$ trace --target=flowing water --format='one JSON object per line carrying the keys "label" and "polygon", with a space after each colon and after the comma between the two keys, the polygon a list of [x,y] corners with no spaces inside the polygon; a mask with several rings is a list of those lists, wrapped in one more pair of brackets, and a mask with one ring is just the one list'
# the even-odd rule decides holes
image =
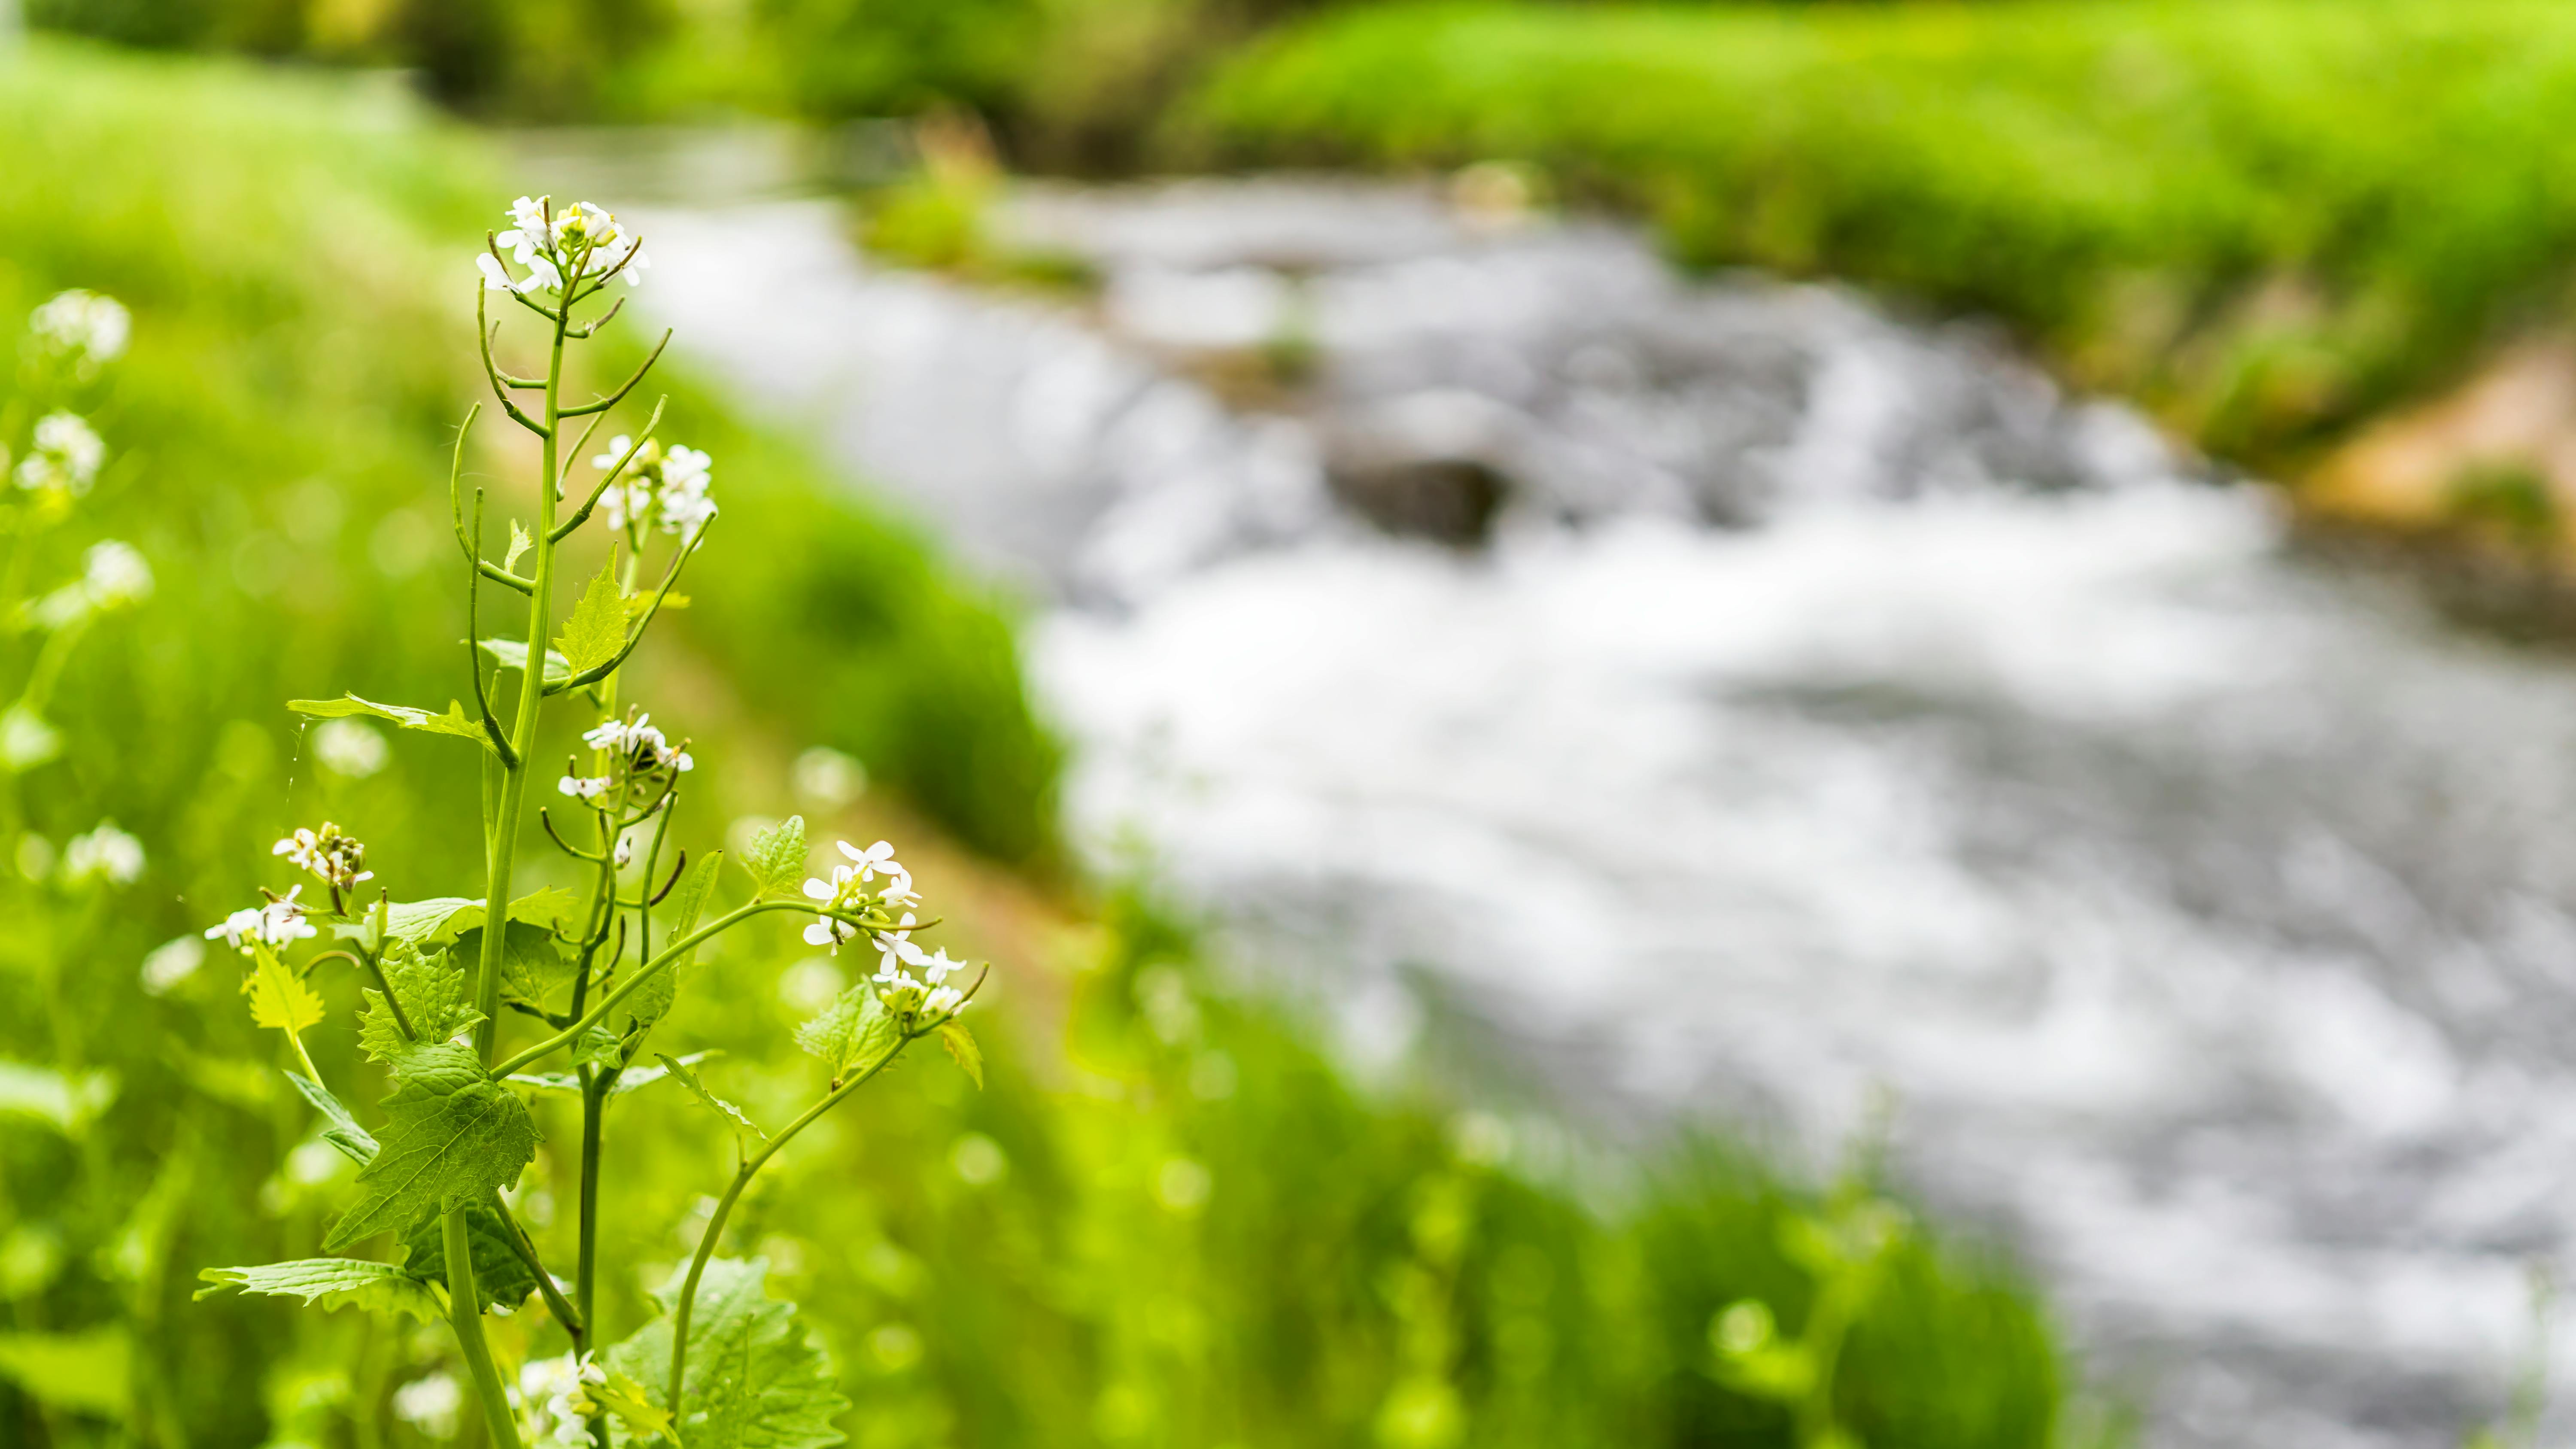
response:
{"label": "flowing water", "polygon": [[1278,180],[1021,194],[1005,218],[1018,243],[1087,258],[1102,286],[1082,303],[959,286],[862,262],[822,202],[649,213],[653,309],[693,354],[1044,603],[1032,667],[1075,745],[1072,828],[1105,861],[1141,846],[1163,877],[1228,920],[1246,954],[1327,984],[1359,1058],[1400,1053],[1423,1028],[1425,995],[1482,1022],[1538,1098],[1600,1123],[1706,1113],[1827,1155],[1888,1095],[1899,1170],[1933,1204],[2004,1235],[2040,1274],[2106,1381],[2147,1405],[2150,1445],[2447,1446],[2498,1406],[2531,1341],[2527,1266],[2561,1253],[2576,1216],[2576,669],[2444,629],[2395,589],[2298,561],[2265,494],[2197,478],[2127,413],[2070,401],[1979,334],[1907,324],[1846,293],[1748,278],[1685,282],[1627,230],[1458,211],[1429,191]]}

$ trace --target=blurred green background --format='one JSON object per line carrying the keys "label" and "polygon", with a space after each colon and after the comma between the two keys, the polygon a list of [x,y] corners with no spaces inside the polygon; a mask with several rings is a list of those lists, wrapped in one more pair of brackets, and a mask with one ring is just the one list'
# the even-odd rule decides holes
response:
{"label": "blurred green background", "polygon": [[[1298,1008],[1240,989],[1148,888],[1082,881],[1053,834],[1058,747],[1021,689],[1013,604],[952,566],[933,543],[673,371],[668,436],[716,454],[728,525],[691,584],[694,605],[640,657],[629,692],[687,730],[715,785],[682,819],[700,851],[746,814],[805,810],[823,832],[899,838],[960,945],[1002,963],[987,1017],[992,1087],[910,1069],[801,1143],[738,1216],[730,1251],[765,1253],[844,1375],[851,1440],[865,1445],[1792,1444],[1799,1436],[1779,1388],[1722,1369],[1711,1325],[1728,1304],[1759,1299],[1794,1345],[1818,1295],[1872,1285],[1827,1392],[1837,1420],[1870,1444],[2034,1447],[2093,1432],[2067,1409],[2078,1375],[2016,1271],[1969,1240],[1887,1215],[1865,1163],[1831,1184],[1784,1178],[1743,1147],[1702,1142],[1587,1149],[1559,1123],[1484,1112],[1428,1067],[1357,1086]],[[135,339],[84,404],[113,451],[98,491],[35,549],[34,577],[58,578],[101,536],[135,543],[159,575],[148,604],[98,624],[55,699],[65,756],[10,782],[27,831],[53,847],[110,819],[145,844],[139,881],[73,876],[29,846],[0,886],[11,920],[0,955],[0,1443],[399,1446],[443,1431],[403,1390],[453,1367],[444,1331],[236,1298],[192,1299],[199,1269],[309,1255],[347,1196],[346,1169],[279,1072],[281,1043],[251,1027],[231,957],[195,946],[200,931],[274,880],[268,842],[328,816],[378,844],[368,863],[404,895],[472,888],[471,762],[432,737],[395,738],[385,761],[319,756],[283,700],[337,692],[438,701],[463,690],[464,626],[439,477],[475,377],[466,257],[509,190],[489,143],[388,76],[177,52],[184,45],[449,64],[401,15],[334,52],[320,10],[38,9],[34,17],[164,49],[36,33],[0,63],[0,320],[77,285],[130,305]],[[713,1080],[760,1112],[812,1093],[821,1068],[789,1049],[789,1028],[843,981],[784,931],[747,934],[698,968],[663,1044],[721,1050]],[[607,1333],[638,1324],[724,1168],[722,1134],[650,1090],[622,1101],[612,1130]],[[538,83],[496,57],[583,55],[584,13],[512,6],[507,35],[459,39],[458,103],[557,118],[672,106],[641,19],[632,51]],[[877,22],[873,9],[817,6],[762,15],[903,49],[880,82],[853,60],[817,110],[978,98],[974,48]],[[327,968],[314,978],[337,1012],[309,1046],[344,1097],[379,1095],[351,1028],[355,983]],[[569,1232],[570,1157],[547,1146],[519,1199],[552,1258]],[[506,510],[527,464],[489,431],[466,458]],[[558,1351],[533,1307],[501,1326],[505,1357]],[[631,335],[595,362],[603,378],[638,355]],[[21,629],[0,646],[20,672],[37,641]]]}
{"label": "blurred green background", "polygon": [[[476,392],[466,257],[513,187],[485,127],[976,116],[1012,166],[1089,174],[1266,163],[1425,170],[1499,158],[1524,164],[1563,200],[1649,215],[1682,261],[1857,279],[1927,309],[2000,318],[2074,382],[2131,396],[2218,456],[2293,475],[2562,313],[2576,208],[2576,10],[2539,0],[2079,0],[1819,6],[1369,5],[1262,0],[22,0],[30,37],[0,54],[0,332],[64,287],[107,292],[134,309],[134,344],[90,407],[114,457],[97,494],[36,553],[37,577],[61,577],[100,536],[134,542],[159,575],[148,605],[98,625],[57,696],[68,754],[12,783],[26,828],[54,844],[113,819],[149,852],[139,883],[74,882],[24,853],[0,890],[0,1444],[395,1445],[424,1441],[395,1396],[447,1364],[442,1333],[242,1300],[191,1301],[198,1268],[311,1254],[346,1188],[221,958],[177,946],[253,894],[280,832],[327,816],[383,842],[369,864],[412,895],[471,889],[468,760],[409,737],[374,771],[320,763],[282,701],[339,692],[435,703],[463,690],[459,580],[438,485],[456,421]],[[1842,1269],[1813,1245],[1875,1201],[1865,1161],[1836,1184],[1781,1173],[1745,1145],[1651,1140],[1587,1150],[1560,1123],[1490,1113],[1429,1066],[1355,1085],[1299,1008],[1241,988],[1147,884],[1086,881],[1055,838],[1059,746],[1021,687],[1015,603],[945,559],[935,541],[669,368],[670,437],[716,454],[727,523],[629,692],[682,720],[717,786],[686,818],[704,850],[741,816],[805,810],[822,834],[895,835],[966,946],[997,959],[990,1091],[911,1070],[800,1145],[737,1218],[734,1249],[767,1254],[842,1372],[863,1446],[1790,1445],[1799,1435],[1779,1397],[1725,1370],[1710,1330],[1728,1304],[1758,1298],[1793,1340]],[[1882,1449],[2013,1449],[2114,1437],[2036,1296],[1968,1230],[1899,1229],[1831,1389],[1840,1422]],[[787,1048],[789,1026],[840,985],[784,931],[739,940],[699,969],[667,1043],[725,1051],[709,1074],[757,1113],[810,1094],[820,1069]],[[721,1133],[653,1090],[622,1100],[612,1260],[643,1266],[606,1286],[612,1335],[636,1323],[724,1167]],[[375,1095],[344,1009],[311,1046],[346,1098]],[[571,1192],[566,1155],[544,1149],[520,1201],[544,1241]],[[490,436],[469,466],[505,492],[528,465]],[[531,1312],[503,1328],[510,1353],[555,1351]],[[638,356],[631,334],[597,360],[604,376]],[[15,630],[0,651],[21,672],[36,641]],[[814,763],[861,762],[863,794]]]}

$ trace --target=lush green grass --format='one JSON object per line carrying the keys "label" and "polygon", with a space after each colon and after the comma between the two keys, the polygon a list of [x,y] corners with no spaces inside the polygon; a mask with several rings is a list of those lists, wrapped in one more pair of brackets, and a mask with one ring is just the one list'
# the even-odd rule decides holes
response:
{"label": "lush green grass", "polygon": [[1984,6],[1640,7],[1408,4],[1350,9],[1255,47],[1191,106],[1179,135],[1237,158],[1414,166],[1503,157],[1544,163],[1571,189],[1651,210],[1685,259],[1849,278],[1946,308],[2002,315],[2051,348],[2079,380],[2140,395],[2220,452],[2280,463],[2393,399],[2440,381],[2500,325],[2550,314],[2563,295],[2576,212],[2576,11],[2544,0],[2037,0]]}
{"label": "lush green grass", "polygon": [[[25,784],[30,825],[57,840],[110,814],[144,839],[151,867],[129,890],[0,885],[0,1060],[111,1076],[114,1101],[95,1121],[45,1122],[0,1087],[0,1443],[411,1445],[388,1398],[448,1354],[442,1335],[238,1298],[191,1302],[196,1269],[310,1255],[351,1190],[217,956],[157,997],[137,983],[141,956],[282,880],[265,847],[284,827],[331,816],[376,843],[367,863],[403,896],[472,889],[466,750],[404,735],[385,773],[353,782],[311,769],[280,700],[342,689],[435,705],[460,691],[464,633],[440,476],[451,427],[472,392],[466,240],[501,194],[478,153],[397,103],[308,78],[40,46],[0,83],[0,319],[67,284],[108,290],[135,306],[137,340],[99,422],[129,458],[48,566],[102,532],[138,542],[162,578],[153,603],[99,627],[55,711],[77,744]],[[1514,1144],[1426,1087],[1355,1093],[1292,1019],[1214,988],[1187,933],[1124,896],[1047,960],[1010,959],[989,1013],[992,1090],[976,1095],[942,1063],[911,1068],[798,1143],[738,1215],[734,1249],[767,1253],[844,1370],[863,1446],[1786,1445],[1785,1415],[1710,1378],[1709,1315],[1751,1293],[1798,1326],[1815,1285],[1782,1245],[1810,1202],[1742,1158],[1710,1151],[1602,1197],[1521,1129]],[[631,693],[688,734],[717,786],[683,816],[697,850],[737,811],[780,804],[761,782],[785,749],[837,742],[962,837],[1000,853],[1043,852],[1053,754],[1021,702],[1006,623],[902,530],[830,491],[794,450],[741,429],[682,384],[670,432],[714,451],[723,515],[675,642],[650,645]],[[1905,1240],[1837,1380],[1842,1415],[1880,1445],[2032,1449],[2050,1442],[2066,1372],[2037,1308],[2006,1270],[1915,1235]],[[708,1074],[772,1121],[822,1070],[781,1043],[834,973],[778,932],[732,937],[686,984],[665,1045],[725,1049]],[[647,1266],[603,1285],[603,1334],[627,1332],[725,1161],[714,1123],[652,1088],[618,1106],[607,1261]],[[572,1123],[541,1100],[548,1139],[520,1203],[557,1262],[568,1236]],[[317,972],[336,1022],[308,1034],[320,1071],[351,1101],[377,1095],[346,1022],[353,981]],[[540,1313],[500,1321],[504,1352],[555,1351]],[[496,442],[470,459],[484,480],[525,468]]]}

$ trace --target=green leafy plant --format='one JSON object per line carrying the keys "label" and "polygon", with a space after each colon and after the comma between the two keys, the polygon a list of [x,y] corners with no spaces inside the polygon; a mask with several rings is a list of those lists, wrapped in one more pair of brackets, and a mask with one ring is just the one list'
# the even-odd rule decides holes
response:
{"label": "green leafy plant", "polygon": [[[619,677],[717,520],[706,453],[654,440],[663,410],[589,460],[598,477],[575,507],[570,476],[594,433],[652,369],[659,344],[618,388],[583,402],[564,397],[566,349],[595,337],[623,303],[597,304],[614,280],[635,284],[649,263],[638,239],[602,209],[521,197],[482,257],[477,336],[498,408],[538,444],[534,522],[514,521],[501,559],[484,554],[484,489],[463,499],[463,456],[479,405],[460,427],[450,479],[451,521],[464,560],[472,700],[438,710],[346,697],[290,703],[312,718],[368,717],[469,742],[480,752],[480,829],[487,869],[480,896],[397,900],[372,882],[365,845],[328,822],[278,840],[274,852],[320,881],[328,900],[273,892],[207,931],[249,959],[245,988],[256,1023],[285,1032],[300,1068],[289,1079],[325,1122],[323,1140],[358,1164],[355,1198],[321,1244],[333,1254],[391,1237],[397,1259],[336,1257],[206,1271],[207,1294],[236,1290],[448,1321],[494,1442],[609,1445],[613,1418],[631,1443],[830,1445],[842,1400],[790,1307],[766,1296],[764,1264],[714,1258],[734,1203],[777,1152],[920,1040],[932,1036],[980,1083],[981,1053],[959,1016],[979,985],[950,984],[962,963],[914,944],[920,898],[889,844],[848,845],[827,877],[809,877],[802,818],[770,827],[744,853],[751,895],[718,909],[720,853],[661,861],[692,754],[619,697]],[[810,916],[805,941],[832,951],[865,937],[882,962],[798,1034],[831,1068],[826,1092],[774,1134],[708,1088],[688,1058],[637,1065],[700,947],[757,917],[782,911]],[[718,1113],[736,1133],[737,1166],[682,1275],[660,1295],[665,1315],[614,1346],[600,1338],[596,1304],[604,1111],[621,1086],[665,1076]],[[577,1095],[582,1112],[578,1255],[568,1284],[549,1272],[507,1197],[538,1148],[529,1091]],[[587,887],[518,893],[518,849],[548,701],[588,702],[596,719],[557,785],[575,820],[538,820]],[[326,1013],[309,977],[334,960],[361,976],[360,1045],[390,1073],[381,1126],[369,1129],[324,1083],[301,1039]],[[483,1328],[487,1312],[516,1308],[534,1291],[569,1342],[567,1354],[521,1366],[514,1395]],[[494,360],[500,328],[482,313],[496,295],[542,320],[546,368],[520,377]],[[573,594],[562,549],[594,517],[609,537],[606,558],[558,621],[558,594]],[[481,637],[475,625],[487,587],[525,600],[525,637]],[[537,1024],[539,1039],[504,1050],[504,1012]],[[569,1072],[530,1071],[561,1053]],[[659,550],[658,580],[642,567]]]}

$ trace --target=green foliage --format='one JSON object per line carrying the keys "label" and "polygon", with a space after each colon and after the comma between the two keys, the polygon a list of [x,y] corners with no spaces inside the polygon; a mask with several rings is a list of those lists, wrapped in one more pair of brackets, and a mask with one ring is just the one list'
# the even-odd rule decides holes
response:
{"label": "green foliage", "polygon": [[579,673],[611,660],[626,643],[627,614],[612,559],[589,582],[554,643],[571,673]]}
{"label": "green foliage", "polygon": [[873,1063],[901,1040],[901,1026],[885,1007],[877,992],[865,981],[844,990],[822,1014],[798,1028],[794,1039],[803,1050],[825,1061],[836,1081],[861,1064]]}
{"label": "green foliage", "polygon": [[[535,1277],[511,1247],[508,1232],[495,1208],[487,1200],[468,1203],[465,1210],[468,1245],[478,1291],[487,1305],[516,1311],[537,1288]],[[448,1286],[443,1215],[434,1213],[421,1217],[404,1230],[399,1241],[404,1251],[403,1272],[422,1282]]]}
{"label": "green foliage", "polygon": [[2565,283],[2576,197],[2552,179],[2576,163],[2576,30],[2565,8],[2527,0],[2390,0],[2351,6],[2292,0],[2129,0],[2052,6],[1580,7],[1438,4],[1354,7],[1261,47],[1223,73],[1183,129],[1237,157],[1446,165],[1500,156],[1540,162],[1573,187],[1652,211],[1683,258],[1850,278],[1948,307],[2003,316],[2052,349],[2079,380],[2136,394],[2217,452],[2279,462],[2449,374],[2498,327],[2538,309]]}
{"label": "green foliage", "polygon": [[666,1071],[685,1088],[690,1095],[729,1121],[740,1134],[748,1134],[749,1139],[766,1141],[768,1135],[736,1105],[715,1095],[700,1079],[685,1061],[666,1054],[657,1054]]}
{"label": "green foliage", "polygon": [[347,1105],[326,1088],[299,1073],[289,1070],[285,1074],[300,1096],[320,1114],[328,1124],[322,1134],[323,1140],[354,1162],[363,1165],[374,1157],[379,1149],[376,1139],[359,1123]]}
{"label": "green foliage", "polygon": [[[717,1259],[707,1262],[690,1328],[690,1350],[676,1425],[689,1449],[827,1449],[845,1438],[833,1422],[847,1406],[825,1354],[809,1340],[793,1306],[768,1298],[765,1287],[768,1261]],[[610,1367],[646,1383],[664,1382],[669,1368],[673,1332],[668,1317],[653,1321],[607,1353]],[[667,1310],[677,1300],[677,1281],[658,1295]]]}
{"label": "green foliage", "polygon": [[744,857],[744,866],[753,878],[756,891],[761,897],[795,893],[801,885],[809,849],[804,821],[801,816],[792,816],[757,833]]}
{"label": "green foliage", "polygon": [[287,708],[314,718],[374,717],[391,721],[406,729],[458,736],[482,741],[486,737],[483,728],[464,714],[461,703],[452,700],[445,715],[437,714],[422,708],[374,703],[351,694],[336,700],[290,700]]}
{"label": "green foliage", "polygon": [[198,1291],[199,1300],[233,1289],[253,1294],[292,1297],[327,1310],[352,1305],[372,1313],[406,1315],[425,1322],[444,1318],[444,1310],[415,1278],[396,1265],[348,1258],[320,1258],[246,1267],[204,1269],[199,1276],[211,1286]]}
{"label": "green foliage", "polygon": [[468,1203],[510,1186],[534,1156],[537,1134],[525,1103],[493,1080],[469,1049],[445,1042],[412,1045],[393,1060],[394,1091],[382,1102],[388,1117],[378,1154],[357,1174],[362,1195],[325,1238],[325,1249],[337,1250],[379,1231],[407,1226],[423,1216]]}

